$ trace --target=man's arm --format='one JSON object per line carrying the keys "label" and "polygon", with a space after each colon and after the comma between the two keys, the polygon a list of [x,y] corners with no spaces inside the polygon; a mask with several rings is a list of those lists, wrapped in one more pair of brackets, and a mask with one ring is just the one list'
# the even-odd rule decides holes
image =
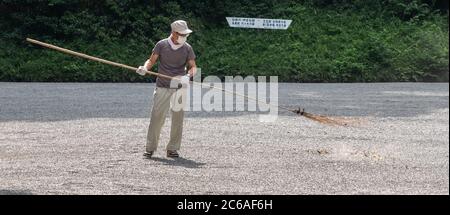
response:
{"label": "man's arm", "polygon": [[157,60],[159,56],[160,55],[156,54],[153,52],[150,57],[146,62],[144,66],[145,66],[146,70],[150,71],[154,65],[155,65]]}
{"label": "man's arm", "polygon": [[151,69],[156,62],[157,60],[159,55],[153,52],[149,59],[145,62],[144,66],[139,66],[135,72],[143,76],[147,74]]}
{"label": "man's arm", "polygon": [[195,60],[189,60],[188,63],[189,70],[188,71],[189,76],[192,77],[196,74],[196,70],[197,68]]}

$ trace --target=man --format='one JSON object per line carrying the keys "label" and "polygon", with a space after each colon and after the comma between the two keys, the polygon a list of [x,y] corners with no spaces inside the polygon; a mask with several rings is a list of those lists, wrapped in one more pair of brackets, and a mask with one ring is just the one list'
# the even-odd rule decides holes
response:
{"label": "man", "polygon": [[[196,70],[195,55],[193,49],[186,41],[187,38],[192,31],[188,27],[186,22],[182,20],[177,20],[171,24],[171,35],[167,38],[159,41],[155,46],[149,59],[145,62],[144,66],[140,66],[136,72],[144,76],[159,59],[158,73],[173,77],[178,77],[183,84],[189,83],[189,79],[195,75]],[[148,130],[145,156],[151,157],[157,149],[159,139],[162,127],[165,121],[166,114],[170,108],[170,104],[179,92],[179,81],[177,85],[170,79],[158,77],[156,81],[156,86],[153,97],[153,104],[150,123]],[[176,110],[171,109],[172,119],[170,135],[170,139],[167,148],[167,157],[175,158],[179,156],[178,152],[180,148],[181,144],[184,114],[183,110]],[[186,75],[186,65],[189,69]]]}

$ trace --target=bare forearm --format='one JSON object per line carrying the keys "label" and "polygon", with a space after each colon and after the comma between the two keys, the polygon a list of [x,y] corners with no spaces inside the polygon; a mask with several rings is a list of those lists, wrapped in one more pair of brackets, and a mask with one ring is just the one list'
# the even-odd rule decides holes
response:
{"label": "bare forearm", "polygon": [[195,66],[191,67],[188,71],[188,73],[192,78],[196,73],[197,67]]}
{"label": "bare forearm", "polygon": [[150,71],[154,64],[154,62],[153,64],[149,58],[145,63],[144,67],[145,67],[146,70]]}
{"label": "bare forearm", "polygon": [[147,61],[146,61],[145,65],[144,65],[146,69],[150,71],[152,68],[156,63],[158,56],[159,55],[154,54],[153,53]]}
{"label": "bare forearm", "polygon": [[189,68],[188,73],[192,78],[196,73],[197,69],[197,68],[195,60],[192,60],[188,61]]}

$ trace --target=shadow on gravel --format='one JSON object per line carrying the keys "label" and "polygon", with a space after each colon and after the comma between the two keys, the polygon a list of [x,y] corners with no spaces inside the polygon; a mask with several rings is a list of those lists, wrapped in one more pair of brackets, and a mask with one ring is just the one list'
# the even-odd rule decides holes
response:
{"label": "shadow on gravel", "polygon": [[184,158],[169,159],[163,158],[151,157],[153,158],[146,158],[144,159],[150,160],[157,161],[155,162],[163,163],[163,165],[176,166],[178,166],[186,168],[202,168],[200,167],[204,165],[207,163],[202,163],[191,160]]}
{"label": "shadow on gravel", "polygon": [[24,190],[0,190],[0,195],[34,195],[31,192]]}

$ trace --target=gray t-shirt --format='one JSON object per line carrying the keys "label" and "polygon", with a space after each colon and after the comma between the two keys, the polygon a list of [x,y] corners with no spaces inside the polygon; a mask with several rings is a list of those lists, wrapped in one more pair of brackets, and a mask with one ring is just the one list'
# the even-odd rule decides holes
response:
{"label": "gray t-shirt", "polygon": [[[167,38],[159,41],[155,46],[152,53],[159,55],[159,60],[158,73],[174,77],[175,76],[182,76],[186,73],[185,69],[186,65],[189,60],[194,60],[196,57],[191,45],[186,42],[185,41],[184,45],[176,50],[173,50],[170,45]],[[170,80],[165,78],[159,78],[158,76],[156,83],[157,87],[161,87],[170,88]]]}

